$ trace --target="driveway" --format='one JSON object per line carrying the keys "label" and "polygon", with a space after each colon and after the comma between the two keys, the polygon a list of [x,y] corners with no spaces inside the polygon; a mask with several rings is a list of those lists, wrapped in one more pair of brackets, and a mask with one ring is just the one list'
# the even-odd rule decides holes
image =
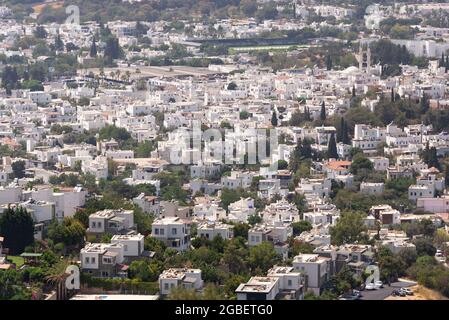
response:
{"label": "driveway", "polygon": [[360,300],[383,300],[390,296],[395,289],[403,287],[410,287],[416,285],[416,282],[408,281],[399,281],[397,282],[391,283],[391,286],[388,286],[388,284],[384,285],[384,287],[380,289],[376,290],[365,290],[361,292],[362,296]]}

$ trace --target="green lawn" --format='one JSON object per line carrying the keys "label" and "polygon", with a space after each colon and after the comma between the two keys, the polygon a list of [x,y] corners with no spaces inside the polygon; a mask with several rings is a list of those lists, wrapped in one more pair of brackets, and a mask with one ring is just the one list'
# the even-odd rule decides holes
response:
{"label": "green lawn", "polygon": [[17,268],[20,268],[24,263],[24,258],[23,258],[19,256],[12,256],[8,255],[7,258],[10,261],[15,264]]}

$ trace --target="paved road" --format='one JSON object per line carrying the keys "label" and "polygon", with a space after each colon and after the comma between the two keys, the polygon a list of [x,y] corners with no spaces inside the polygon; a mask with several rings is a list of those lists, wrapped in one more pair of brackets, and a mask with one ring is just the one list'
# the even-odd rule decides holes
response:
{"label": "paved road", "polygon": [[416,284],[415,282],[403,281],[398,281],[400,282],[395,282],[390,285],[392,286],[388,286],[388,284],[384,285],[384,287],[380,289],[376,290],[366,290],[362,291],[362,295],[361,300],[383,300],[392,294],[393,290],[403,287],[410,287]]}

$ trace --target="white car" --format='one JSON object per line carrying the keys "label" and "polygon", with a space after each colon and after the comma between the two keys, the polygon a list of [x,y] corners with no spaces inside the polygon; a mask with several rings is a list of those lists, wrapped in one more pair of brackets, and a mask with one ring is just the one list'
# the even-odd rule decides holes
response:
{"label": "white car", "polygon": [[376,290],[376,287],[374,283],[368,283],[367,285],[366,283],[365,289],[368,290]]}
{"label": "white car", "polygon": [[383,288],[383,282],[379,280],[374,282],[375,289]]}

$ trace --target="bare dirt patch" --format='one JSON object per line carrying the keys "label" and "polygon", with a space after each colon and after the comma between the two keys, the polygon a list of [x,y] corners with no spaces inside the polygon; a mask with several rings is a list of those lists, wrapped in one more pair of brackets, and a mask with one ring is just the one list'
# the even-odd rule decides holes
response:
{"label": "bare dirt patch", "polygon": [[449,300],[448,298],[442,295],[438,292],[430,289],[418,284],[408,288],[413,291],[414,295],[412,296],[401,297],[397,296],[396,297],[392,296],[387,297],[385,300]]}

